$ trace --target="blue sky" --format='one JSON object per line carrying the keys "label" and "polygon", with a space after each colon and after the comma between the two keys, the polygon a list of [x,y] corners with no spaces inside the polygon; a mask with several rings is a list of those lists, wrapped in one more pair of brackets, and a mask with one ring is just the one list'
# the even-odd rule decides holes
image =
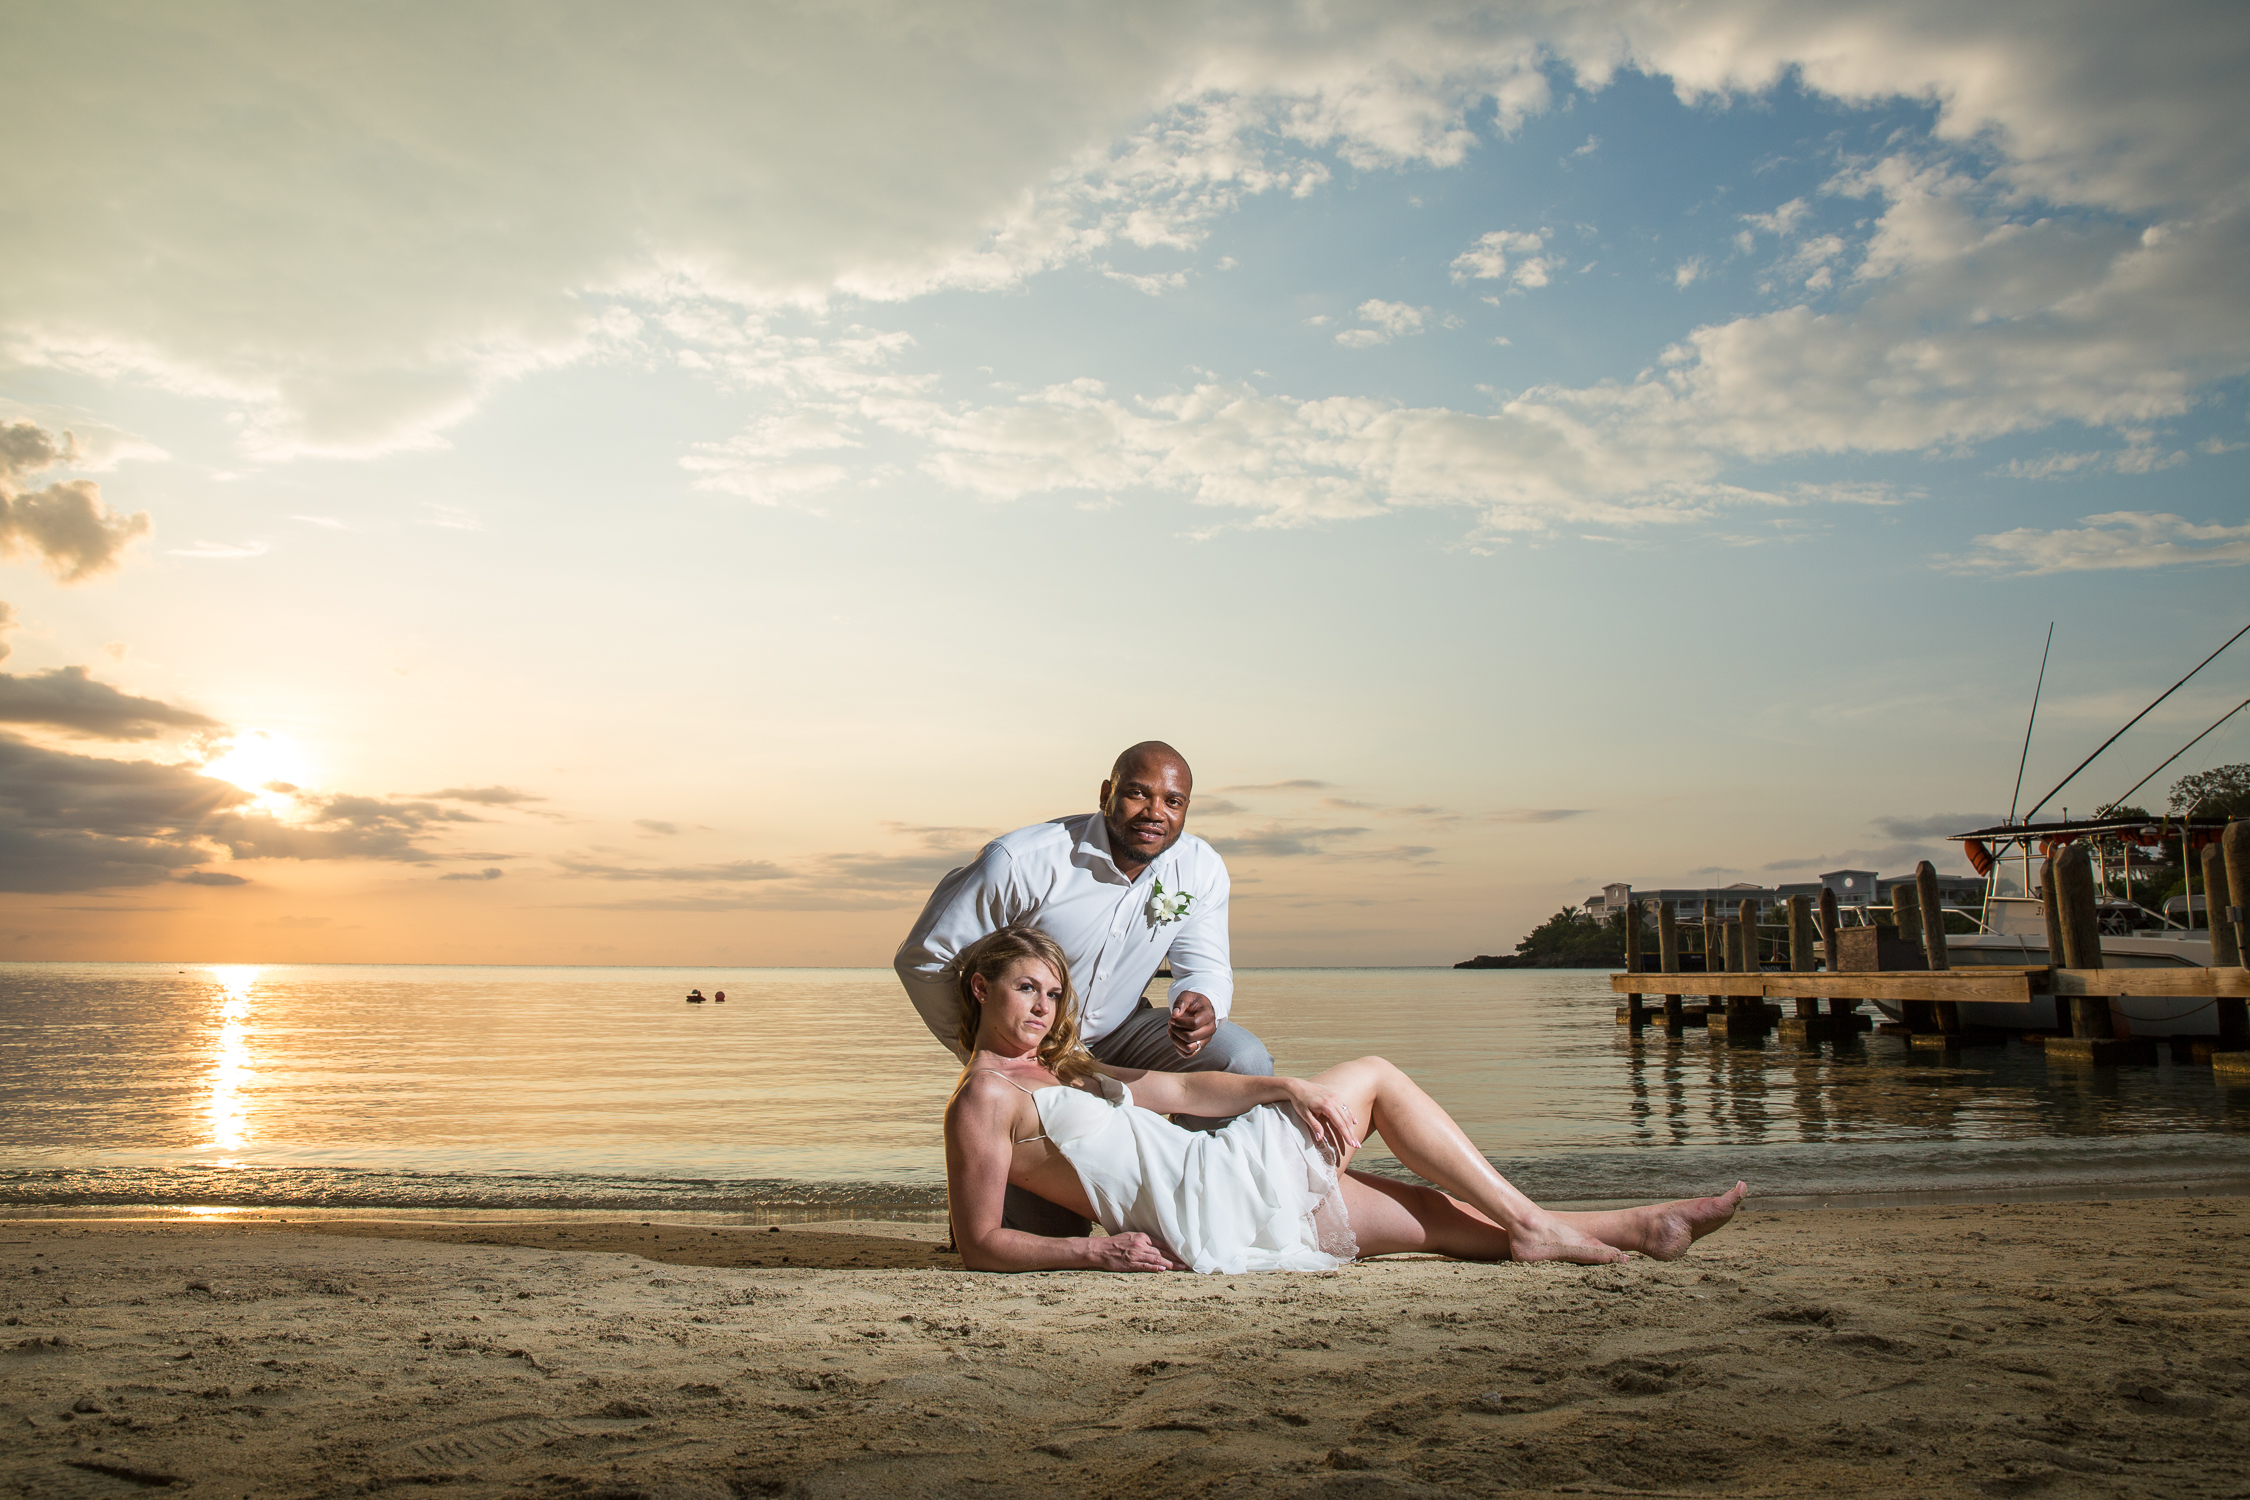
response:
{"label": "blue sky", "polygon": [[[2058,623],[2031,783],[2047,784],[2247,618],[2250,301],[2240,282],[2250,130],[2234,100],[2249,31],[2238,9],[1735,5],[1195,11],[661,7],[661,26],[559,7],[412,8],[389,30],[339,11],[276,29],[257,5],[167,16],[94,5],[5,23],[41,69],[26,148],[0,170],[15,227],[0,256],[0,418],[9,428],[6,848],[0,947],[25,957],[880,963],[933,880],[995,831],[1081,808],[1119,744],[1162,735],[1198,767],[1196,828],[1228,851],[1246,962],[1434,962],[1497,949],[1594,882],[1801,878],[1814,867],[1946,861],[1950,823],[2004,813],[2041,637]],[[2090,772],[2079,807],[2119,790],[2250,690],[2250,660],[2229,653]],[[2250,758],[2239,721],[2166,775]]]}

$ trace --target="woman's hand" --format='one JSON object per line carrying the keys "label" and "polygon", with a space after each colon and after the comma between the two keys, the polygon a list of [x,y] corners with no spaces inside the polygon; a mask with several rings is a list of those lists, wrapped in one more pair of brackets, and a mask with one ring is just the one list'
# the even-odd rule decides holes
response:
{"label": "woman's hand", "polygon": [[1362,1143],[1361,1125],[1343,1094],[1310,1080],[1288,1078],[1276,1080],[1287,1088],[1289,1102],[1316,1141],[1327,1141],[1336,1151],[1340,1161],[1350,1158]]}
{"label": "woman's hand", "polygon": [[1087,1242],[1093,1269],[1124,1272],[1155,1272],[1189,1269],[1159,1242],[1144,1233],[1132,1232],[1091,1239]]}

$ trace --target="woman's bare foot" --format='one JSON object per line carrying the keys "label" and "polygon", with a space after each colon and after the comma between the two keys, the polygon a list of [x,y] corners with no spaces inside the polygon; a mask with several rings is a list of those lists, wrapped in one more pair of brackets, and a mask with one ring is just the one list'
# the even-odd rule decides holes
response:
{"label": "woman's bare foot", "polygon": [[1626,1253],[1550,1215],[1542,1215],[1539,1219],[1519,1223],[1508,1230],[1510,1259],[1520,1262],[1559,1261],[1582,1264],[1609,1264],[1627,1259]]}
{"label": "woman's bare foot", "polygon": [[1679,1200],[1642,1209],[1646,1217],[1637,1248],[1655,1260],[1672,1260],[1684,1255],[1692,1243],[1727,1224],[1746,1197],[1746,1184],[1740,1180],[1728,1192],[1716,1196]]}

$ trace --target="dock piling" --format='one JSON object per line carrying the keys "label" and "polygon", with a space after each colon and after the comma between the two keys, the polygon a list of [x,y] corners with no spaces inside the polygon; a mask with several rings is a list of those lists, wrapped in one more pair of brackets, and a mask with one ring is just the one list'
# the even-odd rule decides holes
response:
{"label": "dock piling", "polygon": [[[1642,972],[1641,931],[1641,910],[1638,902],[1628,903],[1621,916],[1624,923],[1623,940],[1626,973],[1637,974]],[[1635,991],[1627,994],[1627,1019],[1630,1031],[1637,1036],[1647,1022],[1642,993]]]}
{"label": "dock piling", "polygon": [[[2243,955],[2250,954],[2250,821],[2237,819],[2228,825],[2220,841],[2226,873],[2225,885],[2226,909],[2223,915],[2234,941],[2237,966],[2243,965]],[[2207,907],[2216,907],[2215,888],[2207,888]]]}
{"label": "dock piling", "polygon": [[[2064,846],[2049,862],[2049,903],[2060,931],[2065,968],[2104,970],[2094,876],[2087,846],[2081,841]],[[2149,1040],[2116,1037],[2107,995],[2077,995],[2072,999],[2070,1035],[2049,1040],[2044,1049],[2050,1062],[2113,1064],[2156,1061],[2156,1046]]]}
{"label": "dock piling", "polygon": [[[2061,933],[2065,968],[2105,968],[2100,942],[2098,909],[2089,853],[2084,843],[2072,843],[2059,852],[2052,861],[2056,900],[2054,906]],[[2073,1001],[2070,1034],[2082,1040],[2110,1036],[2108,1003],[2105,997],[2080,996]]]}
{"label": "dock piling", "polygon": [[[1809,973],[1816,967],[1815,927],[1811,903],[1803,895],[1791,895],[1786,902],[1788,960],[1791,973]],[[1779,1024],[1780,1035],[1785,1042],[1809,1046],[1836,1030],[1829,1020],[1821,1016],[1819,998],[1800,994],[1793,999],[1794,1016],[1782,1018]]]}
{"label": "dock piling", "polygon": [[[1811,972],[1814,967],[1814,928],[1810,903],[1803,895],[1792,895],[1787,900],[1786,908],[1789,937],[1789,967],[1792,972]],[[1818,1016],[1818,1002],[1816,998],[1800,996],[1794,1002],[1796,1016],[1802,1019],[1811,1019]]]}
{"label": "dock piling", "polygon": [[[1725,939],[1717,915],[1717,904],[1714,898],[1705,898],[1701,906],[1701,924],[1705,973],[1724,972],[1727,968]],[[1707,994],[1705,998],[1707,1014],[1725,1014],[1726,997],[1722,994]]]}
{"label": "dock piling", "polygon": [[[2042,859],[2040,885],[2043,919],[2050,965],[2056,967],[2066,966],[2054,859],[2051,855]],[[2069,1027],[2067,1017],[2058,1009],[2058,1026],[2068,1035]]]}
{"label": "dock piling", "polygon": [[[1948,970],[1950,965],[1936,872],[1930,861],[1922,860],[1916,866],[1915,881],[1923,947],[1929,969],[1935,971]],[[1931,1007],[1937,1030],[1942,1034],[1958,1037],[1964,1032],[1957,1003],[1937,1000]]]}
{"label": "dock piling", "polygon": [[[2239,820],[2229,825],[2219,841],[2205,851],[2205,887],[2214,965],[2244,966],[2244,907],[2250,904],[2250,824]],[[2250,1083],[2250,1000],[2223,997],[2216,1002],[2219,1037],[2212,1059],[2215,1077],[2225,1082]],[[2230,910],[2221,911],[2222,899]]]}
{"label": "dock piling", "polygon": [[[1923,936],[1919,912],[1919,886],[1915,883],[1899,881],[1892,886],[1892,913],[1898,939],[1920,946]],[[1901,1001],[1901,1015],[1910,1037],[1921,1035],[1936,1035],[1940,1033],[1933,1002],[1922,1000]]]}
{"label": "dock piling", "polygon": [[[1758,974],[1760,969],[1757,901],[1745,899],[1737,907],[1736,920],[1728,929],[1737,962],[1729,968],[1743,974]],[[1727,1000],[1726,1031],[1729,1040],[1760,1040],[1770,1028],[1765,1000],[1759,995],[1735,995]]]}
{"label": "dock piling", "polygon": [[2230,887],[2231,881],[2223,843],[2213,843],[2203,850],[2203,866],[2207,919],[2214,966],[2241,966],[2243,962],[2232,922],[2225,921],[2223,908],[2231,901]]}
{"label": "dock piling", "polygon": [[[1675,975],[1679,972],[1680,946],[1674,904],[1669,900],[1657,902],[1660,973]],[[1667,1033],[1676,1034],[1683,1029],[1685,1020],[1682,996],[1677,993],[1666,993],[1662,999]]]}
{"label": "dock piling", "polygon": [[[1840,925],[1838,901],[1834,890],[1824,886],[1819,899],[1818,917],[1823,967],[1832,974],[1841,970],[1839,935]],[[1828,1001],[1828,1017],[1831,1033],[1840,1040],[1858,1030],[1857,1000],[1831,996]]]}

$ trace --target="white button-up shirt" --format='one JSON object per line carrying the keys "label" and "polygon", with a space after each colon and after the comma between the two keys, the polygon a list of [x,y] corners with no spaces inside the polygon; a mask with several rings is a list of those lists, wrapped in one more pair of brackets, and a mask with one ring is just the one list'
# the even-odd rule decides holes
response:
{"label": "white button-up shirt", "polygon": [[[1220,1019],[1229,1015],[1233,990],[1228,937],[1229,876],[1217,851],[1188,833],[1130,880],[1115,865],[1102,815],[1089,812],[1019,829],[985,846],[974,863],[951,872],[940,882],[894,959],[894,968],[930,1031],[950,1050],[964,1057],[958,1038],[962,1009],[949,964],[966,946],[1003,926],[1025,922],[1046,931],[1064,950],[1081,1008],[1081,1038],[1089,1043],[1113,1030],[1137,1007],[1147,984],[1169,957],[1173,975],[1168,998],[1192,991],[1207,996]],[[1167,896],[1184,893],[1192,897],[1186,917],[1160,925],[1150,907],[1156,882],[1161,880]]]}

